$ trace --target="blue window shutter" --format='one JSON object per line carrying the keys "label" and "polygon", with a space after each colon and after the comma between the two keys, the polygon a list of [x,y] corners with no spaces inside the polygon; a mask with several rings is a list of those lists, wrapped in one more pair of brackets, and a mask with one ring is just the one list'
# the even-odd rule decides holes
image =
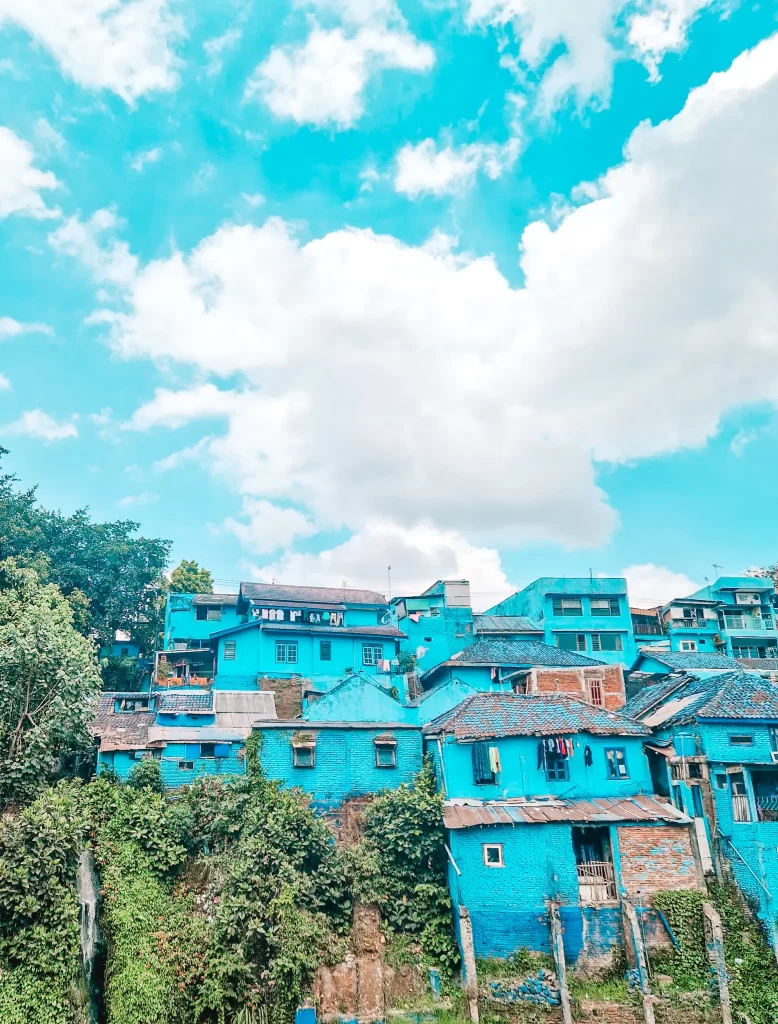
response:
{"label": "blue window shutter", "polygon": [[191,760],[198,759],[200,756],[200,744],[186,744],[186,759]]}
{"label": "blue window shutter", "polygon": [[214,756],[217,758],[225,758],[229,756],[230,750],[230,744],[226,743],[220,744],[215,744],[214,751]]}

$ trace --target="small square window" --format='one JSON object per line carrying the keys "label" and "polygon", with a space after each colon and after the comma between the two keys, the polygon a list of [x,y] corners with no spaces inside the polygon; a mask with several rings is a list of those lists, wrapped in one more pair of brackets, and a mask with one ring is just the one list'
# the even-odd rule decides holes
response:
{"label": "small square window", "polygon": [[224,660],[236,660],[236,641],[225,641],[224,643],[223,654]]}
{"label": "small square window", "polygon": [[294,642],[292,643],[276,643],[276,663],[297,664],[298,660],[298,644]]}
{"label": "small square window", "polygon": [[610,748],[605,750],[607,777],[612,780],[621,780],[629,778],[629,774],[626,762],[625,748]]}
{"label": "small square window", "polygon": [[328,662],[332,660],[332,642],[328,640],[322,640],[320,643],[320,660]]}
{"label": "small square window", "polygon": [[717,774],[715,778],[716,789],[726,790],[728,781],[726,774]]}
{"label": "small square window", "polygon": [[312,743],[305,745],[294,745],[292,749],[293,751],[293,766],[301,768],[313,768],[315,765],[315,747]]}
{"label": "small square window", "polygon": [[546,752],[546,777],[548,781],[567,781],[569,778],[569,766],[567,757],[557,753]]}
{"label": "small square window", "polygon": [[689,779],[701,779],[703,776],[701,763],[696,762],[689,762],[687,765]]}
{"label": "small square window", "polygon": [[382,742],[375,741],[375,759],[376,767],[383,768],[392,768],[396,767],[396,743]]}
{"label": "small square window", "polygon": [[215,744],[211,743],[205,743],[200,745],[200,758],[211,758],[215,757]]}
{"label": "small square window", "polygon": [[682,640],[680,643],[680,650],[684,652],[693,652],[697,650],[697,642],[693,640]]}
{"label": "small square window", "polygon": [[504,867],[503,848],[503,844],[483,844],[483,861],[485,866],[493,868],[499,868]]}
{"label": "small square window", "polygon": [[179,760],[177,766],[179,770],[192,770],[194,767],[194,762],[190,760]]}
{"label": "small square window", "polygon": [[364,644],[362,648],[363,656],[363,666],[377,666],[383,659],[383,647],[380,645],[372,645]]}

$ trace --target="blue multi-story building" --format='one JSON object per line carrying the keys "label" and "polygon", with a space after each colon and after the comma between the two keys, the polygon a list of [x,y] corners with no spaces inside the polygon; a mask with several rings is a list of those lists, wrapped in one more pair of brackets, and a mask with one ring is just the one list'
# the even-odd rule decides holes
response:
{"label": "blue multi-story building", "polygon": [[542,629],[544,642],[566,650],[590,655],[599,661],[612,664],[629,665],[634,661],[635,649],[626,580],[622,578],[541,578],[490,608],[486,615],[523,617]]}
{"label": "blue multi-story building", "polygon": [[471,602],[469,581],[463,579],[437,581],[419,595],[393,598],[390,606],[392,623],[403,631],[405,638],[401,645],[401,650],[413,655],[419,671],[423,672],[446,659],[473,640],[475,629]]}
{"label": "blue multi-story building", "polygon": [[744,576],[719,577],[714,583],[699,590],[683,602],[684,606],[688,603],[693,606],[694,601],[713,602],[718,621],[717,637],[712,638],[721,652],[740,660],[774,658],[778,656],[778,631],[775,612],[776,596],[775,586],[770,579]]}
{"label": "blue multi-story building", "polygon": [[704,867],[721,877],[730,871],[741,888],[752,900],[778,953],[778,686],[769,678],[741,670],[703,675],[671,675],[637,694],[624,710],[654,733],[647,749],[655,790],[671,799],[676,808],[692,816]]}
{"label": "blue multi-story building", "polygon": [[237,624],[242,620],[238,610],[239,594],[168,594],[166,601],[163,637],[163,650],[168,651],[179,651],[209,648],[211,637],[214,632]]}
{"label": "blue multi-story building", "polygon": [[438,780],[445,799],[444,820],[450,854],[449,881],[456,913],[468,912],[477,957],[505,957],[520,949],[550,951],[549,903],[560,903],[567,959],[603,961],[623,942],[621,902],[626,900],[644,905],[656,889],[698,888],[704,883],[689,830],[690,817],[654,795],[651,776],[642,748],[649,728],[625,716],[562,694],[479,693],[424,726],[425,746],[435,761]]}

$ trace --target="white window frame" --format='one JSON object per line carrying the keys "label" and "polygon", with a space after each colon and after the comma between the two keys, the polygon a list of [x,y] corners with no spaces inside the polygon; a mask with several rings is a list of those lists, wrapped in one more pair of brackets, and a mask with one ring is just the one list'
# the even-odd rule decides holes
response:
{"label": "white window frame", "polygon": [[298,664],[298,643],[289,641],[287,642],[277,641],[275,645],[275,660],[277,664],[289,664],[294,665]]}
{"label": "white window frame", "polygon": [[236,660],[236,649],[237,651],[236,641],[225,641],[223,649],[223,660],[228,661],[226,660],[232,661]]}
{"label": "white window frame", "polygon": [[[504,859],[504,851],[502,843],[484,843],[482,846],[482,854],[484,866],[488,868],[502,868],[505,866]],[[487,851],[496,850],[498,854],[498,861],[489,861]]]}
{"label": "white window frame", "polygon": [[368,667],[377,667],[383,659],[383,645],[377,644],[362,644],[362,665]]}
{"label": "white window frame", "polygon": [[[376,740],[374,741],[375,753],[375,763],[377,768],[382,769],[392,769],[397,767],[397,746],[396,742]],[[391,752],[392,758],[390,763],[380,763],[379,758],[379,749]]]}
{"label": "white window frame", "polygon": [[680,650],[683,652],[696,652],[698,648],[696,640],[680,640]]}
{"label": "white window frame", "polygon": [[[298,768],[315,768],[316,755],[316,743],[310,743],[308,744],[292,744],[293,767]],[[310,752],[310,763],[300,763],[298,759],[301,751]]]}
{"label": "white window frame", "polygon": [[[619,617],[621,614],[621,606],[619,597],[606,597],[602,598],[590,598],[590,612],[593,617]],[[599,603],[601,605],[607,605],[607,609],[595,606]]]}

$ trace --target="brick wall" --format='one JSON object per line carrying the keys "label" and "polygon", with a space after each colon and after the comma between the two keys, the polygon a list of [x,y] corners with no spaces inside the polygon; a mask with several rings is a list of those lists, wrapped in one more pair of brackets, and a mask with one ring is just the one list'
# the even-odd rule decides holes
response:
{"label": "brick wall", "polygon": [[679,889],[701,889],[699,881],[688,826],[620,826],[617,830],[622,880],[629,897],[635,899],[638,893],[645,897],[657,891]]}
{"label": "brick wall", "polygon": [[569,694],[589,702],[589,680],[593,678],[601,679],[605,707],[615,711],[623,706],[626,700],[624,678],[621,666],[615,665],[602,665],[595,668],[536,668],[532,670],[529,683],[529,692],[561,692]]}

